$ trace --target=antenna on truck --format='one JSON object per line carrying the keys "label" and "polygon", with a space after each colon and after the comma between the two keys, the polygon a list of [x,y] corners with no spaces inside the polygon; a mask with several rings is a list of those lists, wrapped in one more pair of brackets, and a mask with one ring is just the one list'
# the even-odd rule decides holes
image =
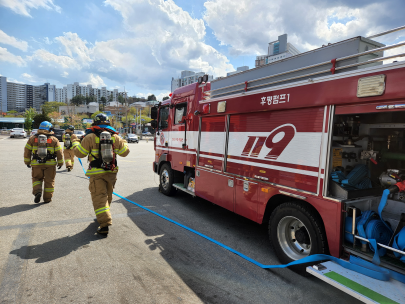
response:
{"label": "antenna on truck", "polygon": [[394,32],[399,31],[405,29],[405,25],[394,29],[393,29],[386,31],[370,36],[369,36],[365,38],[369,39],[381,36]]}

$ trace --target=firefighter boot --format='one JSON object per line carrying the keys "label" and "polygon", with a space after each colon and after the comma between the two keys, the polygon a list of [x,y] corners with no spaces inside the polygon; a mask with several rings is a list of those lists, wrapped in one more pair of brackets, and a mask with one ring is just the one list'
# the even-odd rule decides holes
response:
{"label": "firefighter boot", "polygon": [[69,173],[72,169],[72,167],[68,167],[67,170]]}
{"label": "firefighter boot", "polygon": [[42,193],[40,192],[36,194],[35,195],[34,203],[39,203],[41,199]]}
{"label": "firefighter boot", "polygon": [[99,226],[97,230],[97,233],[105,235],[107,235],[109,231],[109,227],[108,226],[100,228],[102,227]]}

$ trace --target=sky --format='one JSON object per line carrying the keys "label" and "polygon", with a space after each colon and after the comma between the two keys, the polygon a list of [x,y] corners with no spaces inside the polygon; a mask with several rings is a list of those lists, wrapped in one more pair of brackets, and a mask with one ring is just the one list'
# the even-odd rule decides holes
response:
{"label": "sky", "polygon": [[[302,52],[308,51],[327,44],[358,36],[367,36],[404,25],[405,0],[244,0],[64,0],[0,0],[0,75],[7,77],[8,81],[37,85],[48,82],[60,88],[74,82],[112,89],[126,90],[130,96],[146,97],[153,93],[160,99],[170,93],[171,77],[179,77],[181,70],[202,71],[215,77],[222,76],[240,66],[246,65],[253,69],[256,55],[266,55],[268,43],[277,39],[279,35],[288,34],[288,41]],[[380,42],[390,44],[405,41],[405,30],[375,39]],[[385,52],[386,54],[405,53],[405,47]]]}

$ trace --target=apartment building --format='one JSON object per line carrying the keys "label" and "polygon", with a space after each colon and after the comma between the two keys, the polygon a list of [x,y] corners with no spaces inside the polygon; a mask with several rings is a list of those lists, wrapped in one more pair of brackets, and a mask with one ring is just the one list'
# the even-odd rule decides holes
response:
{"label": "apartment building", "polygon": [[17,83],[7,82],[7,111],[16,111],[20,112],[25,110],[26,106],[26,86],[25,84]]}
{"label": "apartment building", "polygon": [[[191,84],[197,82],[199,77],[204,75],[207,73],[203,72],[200,72],[196,73],[192,71],[186,71],[186,70],[181,72],[181,74],[180,78],[173,78],[172,76],[171,87],[171,92],[174,92],[174,90],[180,87]],[[208,75],[208,81],[214,80],[212,75]]]}
{"label": "apartment building", "polygon": [[257,56],[255,62],[255,67],[257,67],[272,63],[293,56],[300,54],[300,51],[291,44],[292,43],[287,42],[287,34],[284,34],[280,36],[279,35],[278,40],[269,43],[268,48],[268,54],[264,55]]}
{"label": "apartment building", "polygon": [[7,112],[7,78],[3,76],[0,76],[0,112]]}

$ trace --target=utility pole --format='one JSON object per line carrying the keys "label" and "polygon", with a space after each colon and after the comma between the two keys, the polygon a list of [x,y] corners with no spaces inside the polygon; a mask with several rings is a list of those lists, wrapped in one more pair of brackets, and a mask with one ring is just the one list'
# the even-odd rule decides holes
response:
{"label": "utility pole", "polygon": [[129,131],[128,115],[128,109],[127,98],[127,94],[125,90],[125,85],[124,87],[125,100],[126,108],[126,132],[128,135]]}

